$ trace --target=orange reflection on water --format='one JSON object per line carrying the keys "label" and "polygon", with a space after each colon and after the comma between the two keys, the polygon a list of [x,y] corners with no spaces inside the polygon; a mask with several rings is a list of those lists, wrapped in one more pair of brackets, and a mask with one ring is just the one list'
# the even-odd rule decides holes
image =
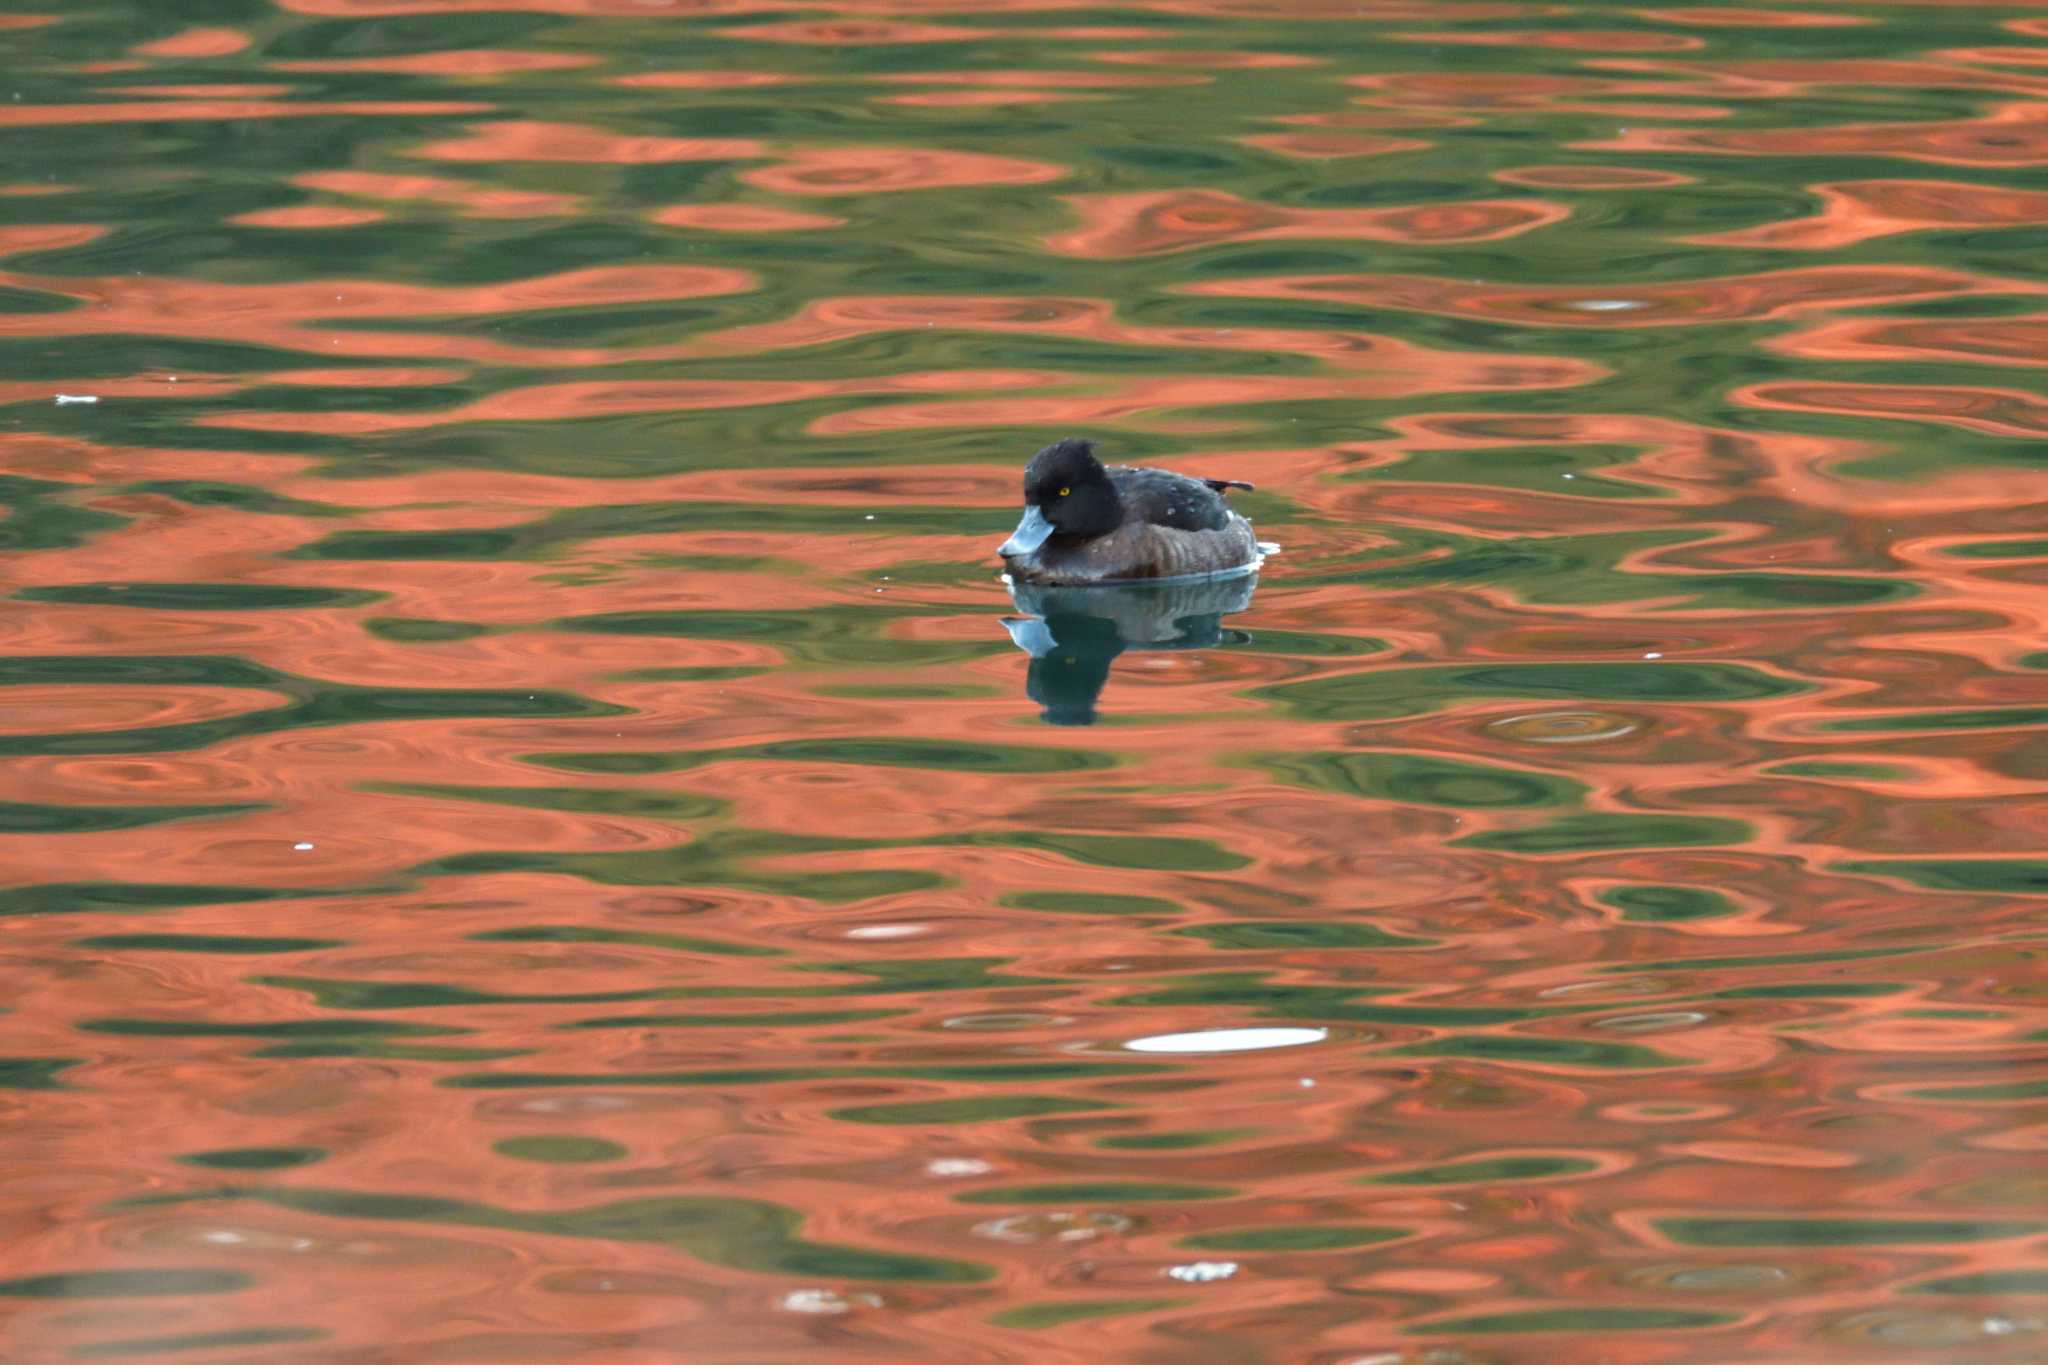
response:
{"label": "orange reflection on water", "polygon": [[472,403],[433,413],[325,412],[239,412],[197,419],[200,425],[232,429],[356,435],[411,430],[469,422],[508,421],[566,421],[642,412],[693,411],[799,402],[827,397],[995,388],[1036,389],[1053,376],[1029,372],[990,371],[984,372],[901,374],[878,380],[698,381],[684,380],[592,381],[506,389]]}
{"label": "orange reflection on water", "polygon": [[1638,128],[1607,139],[1576,144],[1583,149],[1640,152],[1675,152],[1775,156],[1856,156],[1889,157],[1946,165],[1980,167],[2018,167],[2039,165],[2048,160],[2048,109],[2034,102],[1999,105],[1981,118],[1941,122],[1848,124],[1831,127],[1703,131]]}
{"label": "orange reflection on water", "polygon": [[1029,91],[1143,89],[1205,84],[1205,77],[1189,74],[1045,70],[978,70],[970,72],[940,71],[880,74],[868,78],[878,83],[986,87],[997,89],[1021,89]]}
{"label": "orange reflection on water", "polygon": [[1603,165],[1593,166],[1558,165],[1554,166],[1530,166],[1493,172],[1493,178],[1500,182],[1536,188],[1582,190],[1663,188],[1695,183],[1693,177],[1669,171]]}
{"label": "orange reflection on water", "polygon": [[1289,53],[1208,51],[1178,48],[1158,51],[1127,50],[1104,51],[1087,54],[1088,59],[1107,63],[1207,70],[1257,70],[1322,66],[1324,59]]}
{"label": "orange reflection on water", "polygon": [[1532,200],[1478,201],[1368,209],[1306,209],[1250,202],[1219,191],[1172,191],[1069,198],[1082,220],[1082,227],[1047,238],[1048,249],[1098,260],[1150,255],[1234,242],[1344,238],[1404,242],[1487,241],[1508,239],[1561,221],[1570,215],[1563,206]]}
{"label": "orange reflection on water", "polygon": [[666,226],[725,232],[778,232],[819,230],[843,226],[847,220],[827,215],[809,213],[771,205],[728,203],[675,205],[655,210],[648,215],[649,221]]}
{"label": "orange reflection on water", "polygon": [[277,60],[266,63],[271,69],[300,72],[366,72],[459,78],[494,76],[576,69],[597,64],[603,59],[589,54],[555,53],[510,50],[470,49],[454,51],[373,57]]}
{"label": "orange reflection on water", "polygon": [[192,100],[95,104],[81,103],[38,105],[19,103],[0,104],[0,126],[23,127],[188,120],[203,121],[228,121],[325,117],[417,117],[487,113],[492,106],[471,101],[291,101],[235,99],[196,99]]}
{"label": "orange reflection on water", "polygon": [[78,305],[61,313],[0,316],[0,335],[89,335],[99,332],[143,332],[156,335],[229,338],[327,355],[493,360],[522,363],[544,358],[564,363],[617,356],[600,348],[526,348],[461,336],[321,327],[322,320],[460,316],[717,296],[751,289],[755,278],[739,269],[711,266],[649,265],[604,267],[480,286],[425,286],[361,280],[307,281],[286,285],[243,285],[154,276],[46,277],[0,272],[0,282],[76,300]]}
{"label": "orange reflection on water", "polygon": [[1181,287],[1186,294],[1286,298],[1401,309],[1540,326],[1630,328],[1688,325],[1791,316],[1802,312],[1857,304],[1890,303],[2017,290],[2036,292],[2034,287],[1933,268],[1830,266],[1674,283],[1618,283],[1602,286],[1517,287],[1413,277],[1357,275],[1280,277],[1199,283]]}
{"label": "orange reflection on water", "polygon": [[1739,389],[1733,397],[1763,407],[1922,421],[2022,439],[2038,439],[2048,431],[2048,401],[2027,391],[1969,386],[1800,382],[1763,383]]}
{"label": "orange reflection on water", "polygon": [[1822,210],[1812,217],[1690,239],[1703,244],[1813,250],[1831,249],[1891,234],[1946,228],[2000,228],[2048,223],[2048,192],[1937,181],[1876,180],[1814,185],[1808,188],[1822,200]]}
{"label": "orange reflection on water", "polygon": [[726,69],[714,71],[669,71],[647,72],[607,77],[607,82],[624,88],[709,90],[744,89],[803,83],[806,78],[798,75],[759,71],[743,71]]}
{"label": "orange reflection on water", "polygon": [[993,89],[989,90],[942,90],[876,97],[875,103],[908,107],[953,108],[994,108],[1015,105],[1035,105],[1102,100],[1104,96],[1080,92],[1038,91],[1019,89]]}
{"label": "orange reflection on water", "polygon": [[299,229],[324,230],[363,225],[385,219],[388,215],[381,210],[330,205],[301,205],[252,211],[234,216],[228,220],[243,226],[289,230]]}
{"label": "orange reflection on water", "polygon": [[795,45],[846,46],[985,41],[996,35],[984,28],[927,23],[891,22],[883,19],[800,20],[743,25],[722,30],[722,37]]}
{"label": "orange reflection on water", "polygon": [[217,27],[194,27],[168,37],[137,45],[130,49],[137,57],[188,59],[218,58],[241,52],[250,46],[251,39],[246,33],[236,29]]}
{"label": "orange reflection on water", "polygon": [[[1875,165],[1796,185],[1751,156],[1940,146],[2031,157],[2032,115],[1963,112],[1988,89],[2036,103],[2038,74],[1952,44],[2039,24],[1957,6],[1926,16],[1335,0],[1145,0],[1155,27],[1043,27],[1069,0],[866,0],[799,15],[758,0],[285,0],[244,69],[187,32],[143,56],[223,60],[221,79],[30,107],[203,120],[279,68],[334,76],[333,88],[490,94],[393,125],[148,127],[60,168],[80,198],[4,201],[49,223],[4,224],[1,328],[23,363],[0,385],[4,667],[5,1107],[18,1142],[7,1351],[31,1360],[110,1350],[295,1359],[1073,1361],[1933,1361],[2031,1349],[2033,1280],[1952,1281],[2033,1272],[2041,774],[2043,401],[2025,380],[2048,350],[2031,247],[2045,193],[1996,160],[1953,182]],[[1283,548],[1212,636],[1126,608],[1089,729],[1041,695],[1060,678],[995,575],[1024,455],[1071,428],[1122,457],[1260,485],[1236,498]],[[1312,1036],[1244,1053],[1136,1052],[1134,1040],[1275,1025]],[[1886,60],[1720,61],[1834,26]],[[228,1277],[154,1295],[73,1275],[167,1269]],[[82,20],[46,82],[111,71]],[[1818,251],[1810,269],[1731,269],[1728,248]],[[1613,133],[1637,118],[1724,118],[1772,128]],[[748,201],[733,185],[836,199],[829,214]],[[392,174],[393,154],[456,163],[453,176]],[[927,118],[946,105],[1023,105],[1009,118]]]}
{"label": "orange reflection on water", "polygon": [[1335,159],[1359,156],[1382,155],[1426,148],[1428,143],[1420,140],[1355,134],[1306,132],[1247,135],[1238,139],[1242,144],[1286,156],[1309,160]]}
{"label": "orange reflection on water", "polygon": [[1621,53],[1689,51],[1705,47],[1705,40],[1689,35],[1632,30],[1503,31],[1467,32],[1437,30],[1425,32],[1399,32],[1382,35],[1394,41],[1440,45],[1459,45]]}
{"label": "orange reflection on water", "polygon": [[513,120],[474,125],[469,136],[441,140],[410,149],[408,155],[426,159],[465,162],[590,162],[633,165],[709,160],[750,159],[768,155],[765,144],[753,139],[640,136],[615,134],[599,128],[534,120]]}
{"label": "orange reflection on water", "polygon": [[578,195],[515,189],[424,175],[402,175],[365,171],[318,171],[295,174],[291,182],[304,188],[348,196],[399,201],[417,200],[448,204],[462,208],[468,216],[487,218],[512,218],[562,215],[575,212],[585,201]]}
{"label": "orange reflection on water", "polygon": [[1041,184],[1066,178],[1072,172],[1064,166],[1001,155],[961,152],[935,148],[837,145],[797,148],[774,165],[741,173],[740,180],[760,188],[791,194],[836,195],[978,186]]}
{"label": "orange reflection on water", "polygon": [[1878,21],[1862,16],[1782,9],[1731,8],[1684,7],[1635,10],[1636,14],[1651,21],[1706,27],[1769,28],[1826,28],[1867,26]]}
{"label": "orange reflection on water", "polygon": [[1919,363],[1954,362],[2033,367],[2048,364],[2048,315],[1989,319],[1907,320],[1856,318],[1826,320],[1769,342],[1771,348],[1788,354],[1827,360],[1880,360]]}
{"label": "orange reflection on water", "polygon": [[53,224],[49,225],[16,225],[0,226],[0,257],[39,251],[60,250],[85,244],[105,235],[106,228],[89,224]]}

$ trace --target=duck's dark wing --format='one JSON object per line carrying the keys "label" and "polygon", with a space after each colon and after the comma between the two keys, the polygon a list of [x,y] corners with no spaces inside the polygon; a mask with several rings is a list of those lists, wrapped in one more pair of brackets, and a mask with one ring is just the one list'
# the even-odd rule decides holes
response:
{"label": "duck's dark wing", "polygon": [[1199,479],[1159,469],[1117,466],[1108,471],[1124,505],[1127,519],[1189,531],[1218,530],[1229,527],[1232,515],[1223,495],[1225,486],[1250,487],[1233,481]]}

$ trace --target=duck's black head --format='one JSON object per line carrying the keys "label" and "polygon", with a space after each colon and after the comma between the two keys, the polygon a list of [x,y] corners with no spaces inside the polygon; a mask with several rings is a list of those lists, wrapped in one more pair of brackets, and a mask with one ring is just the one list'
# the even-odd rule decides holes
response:
{"label": "duck's black head", "polygon": [[1031,460],[1024,474],[1025,514],[1015,533],[998,551],[1007,558],[1029,554],[1053,536],[1086,539],[1108,534],[1119,526],[1124,508],[1105,467],[1095,458],[1091,441],[1070,437],[1041,449]]}

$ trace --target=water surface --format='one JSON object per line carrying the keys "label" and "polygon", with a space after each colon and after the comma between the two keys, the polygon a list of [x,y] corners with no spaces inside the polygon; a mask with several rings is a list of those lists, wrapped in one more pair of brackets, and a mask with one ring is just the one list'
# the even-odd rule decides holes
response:
{"label": "water surface", "polygon": [[[782,8],[753,0],[119,0],[97,7],[6,6],[0,172],[0,928],[5,934],[3,1353],[10,1359],[1369,1362],[2023,1361],[2048,1349],[2044,973],[2048,351],[2048,20],[2038,6],[1813,3],[1784,8],[1225,0]],[[1012,601],[994,562],[1030,451],[1072,433],[1117,458],[1258,483],[1237,502],[1282,550],[1253,582],[1072,602]]]}

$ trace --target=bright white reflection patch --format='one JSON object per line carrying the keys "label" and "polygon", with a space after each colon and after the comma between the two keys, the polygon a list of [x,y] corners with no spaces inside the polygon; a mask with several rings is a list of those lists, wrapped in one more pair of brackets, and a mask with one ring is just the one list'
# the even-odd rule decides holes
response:
{"label": "bright white reflection patch", "polygon": [[1159,1035],[1132,1040],[1123,1045],[1128,1050],[1153,1053],[1224,1053],[1296,1046],[1322,1041],[1329,1037],[1329,1030],[1321,1028],[1293,1027],[1267,1027],[1212,1030]]}

